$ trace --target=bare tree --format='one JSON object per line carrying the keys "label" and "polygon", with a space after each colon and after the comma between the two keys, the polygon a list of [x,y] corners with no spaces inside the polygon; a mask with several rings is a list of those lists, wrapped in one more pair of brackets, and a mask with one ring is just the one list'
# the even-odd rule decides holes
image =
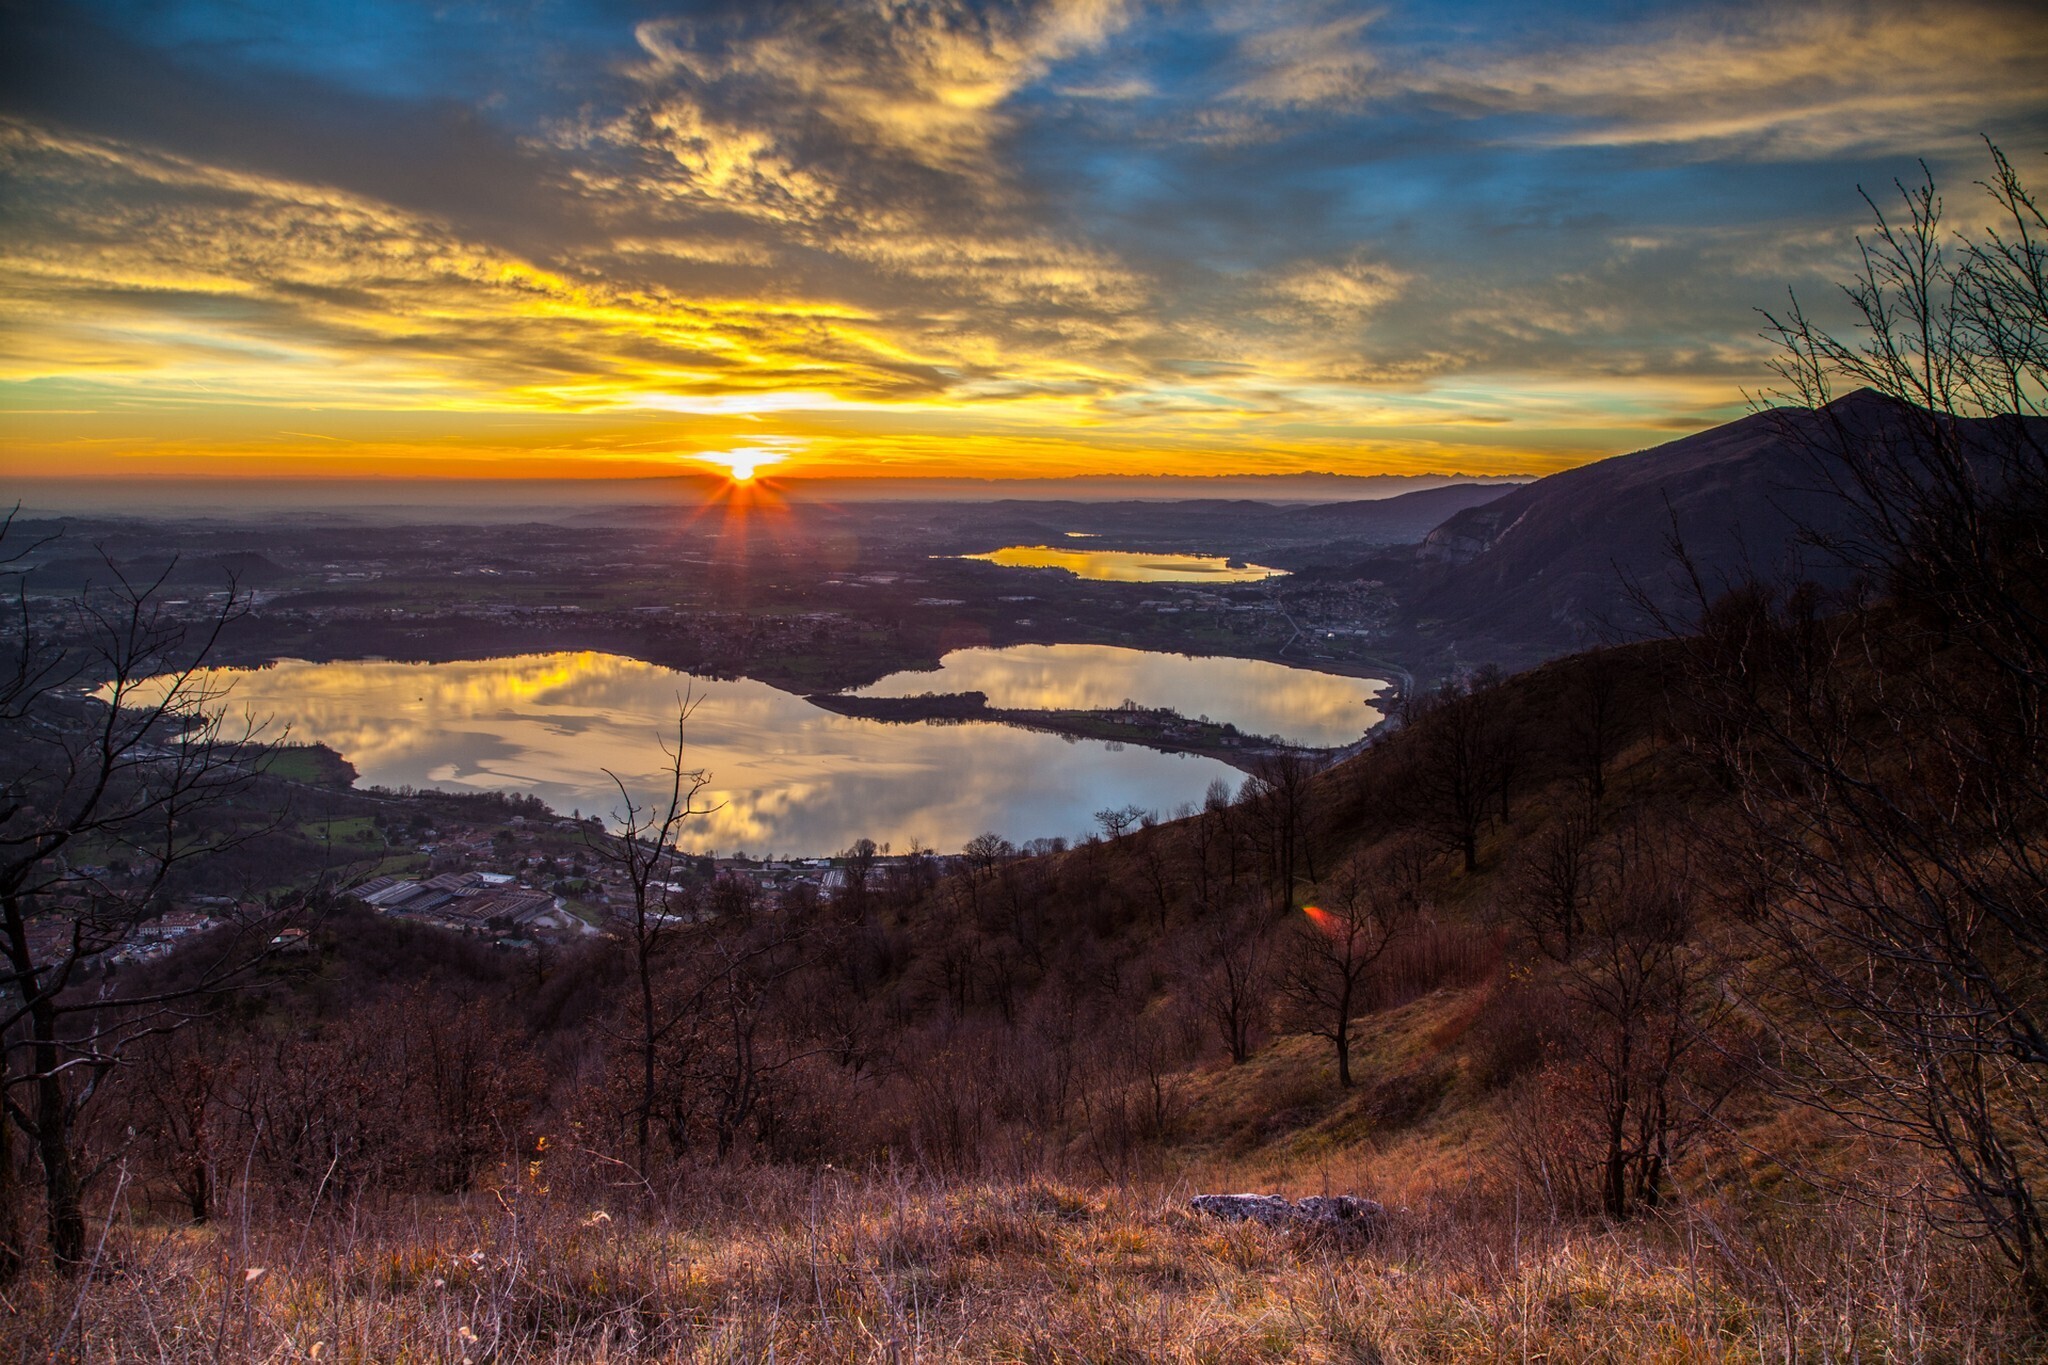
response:
{"label": "bare tree", "polygon": [[1685,1095],[1688,1069],[1722,1007],[1711,986],[1717,975],[1711,955],[1691,937],[1690,879],[1660,840],[1648,855],[1612,859],[1613,872],[1586,906],[1579,949],[1564,961],[1563,992],[1576,1009],[1566,1016],[1566,1056],[1586,1079],[1600,1207],[1610,1218],[1621,1219],[1660,1204],[1673,1160],[1726,1092],[1699,1087]]}
{"label": "bare tree", "polygon": [[1589,815],[1570,813],[1553,822],[1523,848],[1509,873],[1508,911],[1540,951],[1561,961],[1573,957],[1585,926],[1588,905],[1595,894],[1598,869],[1595,830]]}
{"label": "bare tree", "polygon": [[1046,964],[1046,943],[1042,926],[1046,903],[1053,893],[1053,875],[1047,859],[1042,856],[1010,861],[998,869],[998,882],[1003,910],[1003,928],[1020,953],[1027,957],[1036,970],[1043,972]]}
{"label": "bare tree", "polygon": [[1191,945],[1184,970],[1193,1003],[1204,1020],[1213,1027],[1235,1065],[1249,1061],[1256,1036],[1266,1017],[1272,972],[1269,916],[1258,906],[1240,904],[1203,916],[1203,928]]}
{"label": "bare tree", "polygon": [[[247,718],[231,725],[224,716],[225,690],[205,671],[206,660],[243,605],[232,584],[219,606],[193,621],[172,611],[162,591],[170,571],[133,580],[108,561],[105,582],[82,591],[62,612],[38,616],[24,591],[23,549],[11,514],[0,525],[0,563],[14,601],[0,638],[0,1006],[0,1094],[8,1120],[31,1140],[41,1167],[50,1249],[59,1266],[76,1266],[87,1254],[83,1193],[96,1171],[83,1163],[78,1137],[81,1114],[134,1045],[187,1023],[209,997],[240,982],[265,955],[280,907],[240,916],[193,948],[191,967],[174,985],[82,988],[97,960],[155,914],[173,873],[261,833],[265,822],[213,818],[260,779],[258,727]],[[0,1122],[0,1280],[18,1270],[22,1257],[8,1125]]]}
{"label": "bare tree", "polygon": [[1535,1015],[1536,1035],[1550,1059],[1527,1083],[1510,1113],[1507,1149],[1526,1175],[1554,1200],[1624,1219],[1661,1205],[1674,1163],[1702,1132],[1748,1066],[1747,1048],[1725,1025],[1731,1003],[1722,985],[1727,963],[1694,928],[1697,888],[1706,882],[1690,840],[1680,840],[1669,822],[1642,815],[1597,838],[1582,824],[1560,829],[1519,872],[1520,915],[1543,952],[1559,965],[1543,988],[1557,1003]]}
{"label": "bare tree", "polygon": [[1106,808],[1095,812],[1094,819],[1111,842],[1118,841],[1139,822],[1146,812],[1135,804],[1121,807]]}
{"label": "bare tree", "polygon": [[1509,674],[1498,664],[1489,663],[1475,670],[1467,689],[1478,714],[1485,769],[1490,776],[1497,805],[1497,818],[1503,826],[1511,822],[1514,799],[1523,781],[1525,758],[1522,736],[1507,712],[1508,699],[1505,687]]}
{"label": "bare tree", "polygon": [[[1186,863],[1192,878],[1193,897],[1198,904],[1209,902],[1212,898],[1217,872],[1216,864],[1224,822],[1206,803],[1198,810],[1189,805],[1176,814],[1176,819],[1181,829]],[[1221,805],[1227,809],[1229,797],[1226,787],[1221,796]],[[1212,789],[1220,783],[1212,783]]]}
{"label": "bare tree", "polygon": [[957,883],[967,891],[969,913],[979,917],[984,891],[994,881],[996,869],[1016,856],[1016,848],[1006,839],[989,830],[970,839],[963,848],[964,866]]}
{"label": "bare tree", "polygon": [[900,910],[927,896],[940,880],[939,864],[929,851],[914,839],[902,859],[882,868],[881,891],[887,903]]}
{"label": "bare tree", "polygon": [[1323,766],[1314,755],[1292,750],[1263,756],[1255,761],[1241,800],[1267,864],[1275,911],[1290,908],[1296,886],[1302,879],[1315,880],[1316,874],[1309,820],[1313,781]]}
{"label": "bare tree", "polygon": [[872,878],[882,851],[873,839],[862,837],[839,855],[845,880],[836,899],[848,917],[858,920],[867,914]]}
{"label": "bare tree", "polygon": [[1353,1019],[1368,1005],[1371,972],[1389,949],[1412,926],[1411,903],[1396,887],[1366,869],[1351,869],[1327,886],[1320,904],[1305,908],[1279,969],[1279,988],[1308,1032],[1331,1041],[1335,1051],[1340,1085],[1348,1088],[1354,1083],[1350,1063]]}
{"label": "bare tree", "polygon": [[1583,786],[1589,806],[1597,809],[1605,799],[1608,771],[1620,746],[1624,721],[1620,669],[1611,650],[1597,650],[1575,661],[1564,689],[1565,714],[1557,738],[1568,772]]}
{"label": "bare tree", "polygon": [[707,889],[679,881],[677,841],[692,822],[719,809],[699,802],[710,775],[685,765],[686,726],[699,700],[687,695],[679,704],[675,745],[664,745],[666,792],[645,803],[614,773],[622,804],[612,829],[590,838],[591,852],[623,873],[632,898],[625,934],[634,969],[632,1100],[625,1111],[632,1119],[636,1175],[649,1188],[657,1124],[671,1152],[683,1152],[697,1134],[708,1134],[720,1160],[733,1154],[745,1129],[758,1115],[772,1079],[807,1056],[848,1046],[845,1036],[830,1036],[816,1049],[787,1046],[777,1022],[805,1015],[783,998],[783,986],[808,964],[800,949],[815,927],[816,897],[791,896],[782,906],[766,904],[752,881],[722,875]]}
{"label": "bare tree", "polygon": [[[1229,785],[1223,778],[1216,778],[1209,784],[1198,820],[1197,852],[1201,858],[1204,878],[1214,875],[1223,876],[1226,893],[1235,896],[1244,867],[1247,842],[1244,835],[1245,818],[1243,808],[1236,804]],[[1222,866],[1213,874],[1206,871],[1219,861]],[[1199,894],[1206,900],[1210,894],[1205,890]]]}
{"label": "bare tree", "polygon": [[1174,872],[1177,863],[1182,861],[1159,828],[1156,818],[1149,813],[1140,820],[1144,825],[1144,837],[1137,841],[1136,860],[1153,900],[1158,930],[1163,935],[1167,930],[1170,910],[1178,888]]}
{"label": "bare tree", "polygon": [[665,1040],[693,1017],[688,1008],[665,1008],[658,991],[662,955],[683,925],[696,919],[700,894],[695,887],[677,882],[677,841],[692,822],[719,809],[717,804],[697,804],[710,780],[707,770],[686,767],[686,727],[700,700],[688,694],[678,702],[675,747],[662,746],[668,761],[665,793],[647,802],[636,796],[623,778],[608,772],[619,793],[621,805],[612,829],[586,836],[592,854],[624,876],[631,900],[626,931],[638,1000],[637,1034],[638,1090],[630,1111],[634,1121],[636,1170],[643,1183],[649,1177],[651,1132],[657,1107],[659,1062]]}
{"label": "bare tree", "polygon": [[183,1030],[153,1039],[135,1054],[127,1085],[111,1113],[111,1120],[135,1132],[143,1149],[165,1173],[194,1225],[208,1222],[214,1211],[219,1165],[226,1155],[236,1113],[235,1092],[240,1076],[240,1058],[217,1037],[201,1037],[198,1030]]}
{"label": "bare tree", "polygon": [[1413,817],[1427,834],[1444,847],[1458,853],[1468,874],[1478,869],[1478,843],[1501,792],[1495,731],[1486,714],[1487,700],[1448,680],[1432,695],[1411,708],[1409,719],[1415,732],[1408,796]]}

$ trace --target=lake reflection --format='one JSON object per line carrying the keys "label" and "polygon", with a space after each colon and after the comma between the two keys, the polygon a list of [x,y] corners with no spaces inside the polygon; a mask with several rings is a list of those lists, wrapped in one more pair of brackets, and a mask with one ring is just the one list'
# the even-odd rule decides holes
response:
{"label": "lake reflection", "polygon": [[938,672],[897,672],[860,691],[857,695],[896,697],[974,691],[987,693],[990,706],[1031,709],[1096,709],[1116,707],[1128,698],[1146,707],[1168,707],[1190,718],[1204,715],[1256,735],[1278,735],[1293,743],[1328,748],[1352,743],[1382,717],[1370,702],[1386,684],[1378,680],[1342,676],[1261,661],[1221,657],[1193,657],[1110,646],[1060,644],[965,649],[946,654]]}
{"label": "lake reflection", "polygon": [[1234,566],[1224,557],[1033,546],[1011,546],[959,558],[988,562],[1007,567],[1063,569],[1082,578],[1118,582],[1249,582],[1280,576],[1286,571],[1246,564]]}
{"label": "lake reflection", "polygon": [[706,797],[725,806],[695,823],[685,848],[829,854],[864,836],[905,848],[913,838],[950,851],[985,829],[1016,839],[1084,833],[1097,809],[1130,804],[1163,812],[1200,797],[1214,778],[1237,784],[1242,775],[1216,760],[1082,742],[991,724],[890,724],[838,716],[755,680],[704,680],[624,657],[582,651],[441,664],[284,661],[263,670],[215,670],[213,679],[234,684],[228,706],[289,726],[292,741],[328,743],[356,765],[364,784],[531,792],[563,812],[612,813],[619,801],[603,770],[617,771],[638,794],[660,788],[661,740],[674,741],[677,701],[687,687],[704,699],[689,725],[687,762],[711,772]]}

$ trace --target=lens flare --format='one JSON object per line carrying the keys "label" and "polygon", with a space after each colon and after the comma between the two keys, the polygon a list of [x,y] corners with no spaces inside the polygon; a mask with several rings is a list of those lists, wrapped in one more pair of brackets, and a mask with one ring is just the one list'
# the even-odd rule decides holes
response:
{"label": "lens flare", "polygon": [[1335,916],[1320,908],[1312,905],[1303,907],[1303,912],[1315,926],[1325,933],[1334,936],[1339,933],[1341,927]]}

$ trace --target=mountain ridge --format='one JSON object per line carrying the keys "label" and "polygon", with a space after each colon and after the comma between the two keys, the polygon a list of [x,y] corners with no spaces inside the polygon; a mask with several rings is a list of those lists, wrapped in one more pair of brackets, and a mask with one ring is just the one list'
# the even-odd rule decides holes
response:
{"label": "mountain ridge", "polygon": [[[1426,534],[1415,552],[1399,634],[1406,654],[1442,665],[1451,660],[1525,666],[1580,648],[1657,633],[1660,613],[1684,615],[1693,588],[1674,551],[1680,544],[1709,593],[1751,576],[1842,586],[1853,575],[1842,560],[1820,548],[1821,541],[1851,533],[1856,511],[1830,481],[1839,471],[1826,453],[1835,435],[1874,440],[1932,415],[1866,389],[1844,395],[1822,409],[1768,408],[1707,431],[1547,476],[1447,518]],[[1989,427],[1966,418],[1965,446],[1983,447]]]}

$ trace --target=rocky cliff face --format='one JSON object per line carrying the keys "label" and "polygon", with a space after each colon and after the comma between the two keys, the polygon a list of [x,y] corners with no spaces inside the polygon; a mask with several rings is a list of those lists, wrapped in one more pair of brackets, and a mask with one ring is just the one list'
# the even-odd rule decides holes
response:
{"label": "rocky cliff face", "polygon": [[1418,558],[1425,562],[1455,565],[1469,563],[1490,549],[1497,539],[1504,523],[1508,521],[1508,512],[1496,502],[1490,505],[1463,510],[1428,532],[1418,549]]}

